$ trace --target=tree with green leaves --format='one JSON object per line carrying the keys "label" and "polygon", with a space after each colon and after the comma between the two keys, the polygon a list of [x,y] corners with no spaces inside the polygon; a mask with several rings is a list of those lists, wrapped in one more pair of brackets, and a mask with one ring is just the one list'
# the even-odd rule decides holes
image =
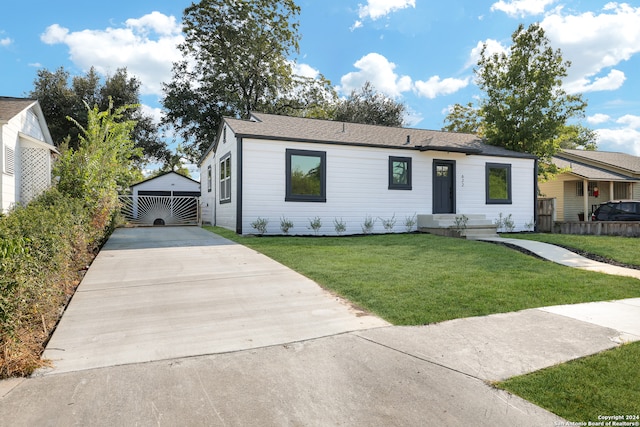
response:
{"label": "tree with green leaves", "polygon": [[291,93],[293,70],[292,65],[288,60],[289,55],[298,50],[298,22],[294,21],[301,11],[293,0],[201,0],[185,9],[183,19],[184,42],[179,47],[185,59],[173,65],[172,80],[164,85],[164,97],[162,102],[166,111],[165,123],[173,126],[186,142],[185,148],[193,158],[199,157],[211,145],[224,116],[247,118],[252,111],[271,111],[282,93]]}
{"label": "tree with green leaves", "polygon": [[570,62],[563,60],[560,50],[554,50],[540,25],[534,24],[525,29],[522,23],[512,35],[512,44],[507,52],[488,54],[486,44],[482,50],[476,73],[479,88],[487,94],[481,101],[481,107],[484,124],[485,137],[490,144],[497,145],[519,152],[525,152],[536,155],[543,162],[549,162],[551,157],[559,148],[557,141],[563,128],[571,118],[582,116],[587,105],[579,94],[568,95],[562,87],[562,79],[567,76],[567,72]]}
{"label": "tree with green leaves", "polygon": [[571,62],[563,60],[560,49],[554,50],[539,24],[533,24],[526,28],[521,24],[512,36],[512,44],[506,52],[490,54],[484,45],[475,72],[479,88],[484,92],[477,109],[471,104],[454,106],[445,120],[445,130],[462,131],[474,130],[483,136],[489,144],[501,146],[514,151],[537,155],[541,162],[541,174],[550,166],[550,159],[566,142],[568,136],[581,137],[575,144],[587,147],[595,147],[595,134],[582,126],[569,124],[572,119],[582,117],[587,104],[580,94],[567,94],[562,87],[562,80],[566,75]]}
{"label": "tree with green leaves", "polygon": [[91,108],[86,103],[87,115],[87,125],[83,124],[72,118],[68,118],[79,130],[78,140],[72,146],[66,143],[61,146],[61,155],[55,163],[53,173],[57,180],[57,189],[62,193],[83,201],[92,210],[101,212],[113,210],[117,203],[117,193],[142,178],[139,170],[134,163],[134,158],[140,155],[141,148],[136,148],[132,136],[136,123],[126,118],[127,111],[138,107],[127,105],[114,109],[112,103],[105,111],[100,111],[97,106]]}
{"label": "tree with green leaves", "polygon": [[330,81],[322,75],[316,78],[296,75],[292,75],[290,84],[287,93],[282,93],[275,101],[274,105],[266,105],[263,112],[288,116],[312,118],[330,120],[334,118],[338,101],[338,96]]}
{"label": "tree with green leaves", "polygon": [[353,90],[348,97],[338,103],[334,119],[340,121],[387,126],[401,127],[404,123],[404,115],[406,111],[406,105],[398,102],[376,91],[371,82],[367,81],[360,90]]}
{"label": "tree with green leaves", "polygon": [[87,126],[88,120],[87,104],[92,108],[96,105],[100,111],[108,110],[111,103],[115,109],[127,105],[135,105],[135,108],[126,109],[121,113],[137,123],[131,135],[136,147],[143,149],[135,160],[140,164],[148,160],[155,161],[165,161],[169,154],[166,144],[161,138],[158,126],[151,117],[142,111],[140,103],[140,81],[128,75],[126,68],[119,68],[113,75],[107,76],[104,83],[93,66],[86,74],[72,77],[68,71],[61,67],[54,72],[44,69],[40,69],[34,82],[34,89],[28,96],[38,100],[45,116],[53,140],[59,147],[67,138],[71,147],[76,148],[82,131],[66,117],[72,117],[83,127]]}
{"label": "tree with green leaves", "polygon": [[483,120],[480,112],[471,101],[465,105],[458,104],[454,104],[451,108],[445,119],[445,126],[441,129],[444,131],[451,132],[475,134],[481,137],[483,136]]}

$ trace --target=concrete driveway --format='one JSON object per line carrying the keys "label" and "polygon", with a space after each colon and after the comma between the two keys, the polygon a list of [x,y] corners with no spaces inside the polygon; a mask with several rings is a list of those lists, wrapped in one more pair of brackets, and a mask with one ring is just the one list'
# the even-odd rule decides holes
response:
{"label": "concrete driveway", "polygon": [[243,350],[299,341],[363,329],[388,326],[382,319],[357,310],[348,303],[324,290],[307,278],[252,250],[198,227],[166,227],[162,228],[129,228],[117,229],[100,252],[79,287],[45,351],[43,357],[53,361],[52,373],[56,373]]}
{"label": "concrete driveway", "polygon": [[44,354],[54,362],[53,370],[41,371],[32,378],[0,382],[0,426],[71,425],[112,426],[305,426],[544,426],[567,425],[564,420],[524,400],[492,387],[490,382],[533,371],[618,346],[623,342],[640,339],[640,299],[553,307],[456,320],[426,326],[396,327],[354,308],[312,282],[264,256],[198,228],[118,229],[93,263]]}

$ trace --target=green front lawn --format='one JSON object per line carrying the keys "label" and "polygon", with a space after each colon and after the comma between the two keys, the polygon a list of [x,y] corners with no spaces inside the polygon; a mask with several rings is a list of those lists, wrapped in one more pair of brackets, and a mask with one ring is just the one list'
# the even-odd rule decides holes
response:
{"label": "green front lawn", "polygon": [[307,276],[324,287],[396,325],[420,325],[453,319],[553,305],[640,297],[640,280],[573,269],[531,257],[509,248],[489,243],[442,237],[426,234],[397,234],[339,237],[243,237],[222,228],[207,227],[212,231],[252,248]]}
{"label": "green front lawn", "polygon": [[[510,391],[564,418],[577,423],[595,423],[603,421],[602,416],[620,416],[624,418],[612,420],[624,423],[640,423],[640,348],[640,341],[595,355],[556,366],[526,375],[512,378],[496,385],[497,387]],[[626,425],[624,424],[607,424],[611,425]]]}

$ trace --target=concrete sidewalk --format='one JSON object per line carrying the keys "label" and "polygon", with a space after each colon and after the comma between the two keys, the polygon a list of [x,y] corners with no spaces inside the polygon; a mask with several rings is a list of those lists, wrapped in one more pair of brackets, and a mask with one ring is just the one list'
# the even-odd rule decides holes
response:
{"label": "concrete sidewalk", "polygon": [[589,259],[563,248],[558,246],[537,241],[499,237],[497,238],[483,238],[479,240],[512,245],[520,247],[529,251],[544,259],[569,267],[615,275],[633,277],[640,280],[640,270],[629,268],[621,267]]}
{"label": "concrete sidewalk", "polygon": [[110,426],[114,425],[313,426],[341,425],[356,426],[560,426],[564,421],[537,406],[489,386],[490,382],[529,372],[608,349],[629,341],[640,340],[640,299],[550,307],[464,319],[423,326],[394,327],[375,317],[358,311],[324,291],[314,283],[253,251],[196,228],[117,230],[90,269],[45,353],[55,361],[54,369],[29,379],[0,383],[0,426],[67,425]]}

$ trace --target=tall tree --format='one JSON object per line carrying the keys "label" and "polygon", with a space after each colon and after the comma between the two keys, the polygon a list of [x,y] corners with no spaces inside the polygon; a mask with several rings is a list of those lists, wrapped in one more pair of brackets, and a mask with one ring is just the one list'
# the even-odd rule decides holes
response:
{"label": "tall tree", "polygon": [[339,102],[336,109],[335,119],[340,121],[398,127],[403,125],[406,106],[376,91],[371,82],[367,81],[360,90],[353,90],[347,98]]}
{"label": "tall tree", "polygon": [[135,121],[136,125],[132,132],[132,138],[136,147],[143,149],[135,160],[140,164],[144,160],[164,161],[169,155],[165,142],[161,139],[158,126],[150,115],[144,114],[141,108],[139,95],[140,83],[136,78],[128,76],[126,68],[120,68],[112,75],[106,77],[104,83],[93,67],[84,75],[71,77],[68,71],[61,67],[54,72],[44,69],[39,70],[34,83],[34,90],[29,93],[29,97],[38,99],[48,124],[54,142],[59,146],[68,138],[71,147],[76,149],[81,132],[75,124],[67,119],[71,117],[83,126],[87,126],[89,115],[86,105],[92,108],[96,106],[103,111],[112,107],[117,109],[123,106],[134,106],[123,111],[125,119]]}
{"label": "tall tree", "polygon": [[291,81],[288,92],[280,94],[272,106],[267,106],[263,112],[298,117],[303,117],[329,120],[334,118],[338,101],[338,96],[330,81],[323,76],[316,78],[293,75]]}
{"label": "tall tree", "polygon": [[448,132],[468,133],[475,134],[479,136],[483,136],[483,119],[479,110],[470,102],[465,105],[458,104],[454,104],[451,108],[445,119],[445,126],[441,129]]}
{"label": "tall tree", "polygon": [[582,116],[587,105],[580,94],[569,95],[562,89],[562,79],[566,76],[570,62],[563,60],[560,50],[553,50],[540,24],[532,24],[526,29],[521,24],[512,36],[512,44],[507,52],[490,54],[484,46],[475,72],[479,88],[486,93],[479,103],[484,125],[483,131],[488,143],[501,146],[516,151],[530,153],[540,157],[542,166],[549,163],[551,157],[559,148],[559,138],[569,119]]}
{"label": "tall tree", "polygon": [[171,81],[164,85],[165,96],[162,102],[166,110],[165,123],[173,125],[186,142],[185,149],[194,157],[199,157],[211,143],[224,115],[247,118],[251,111],[271,109],[281,93],[287,92],[292,83],[292,66],[287,60],[289,54],[298,50],[298,23],[293,21],[301,10],[292,0],[202,0],[185,9],[183,19],[185,41],[179,47],[185,59],[174,64]]}

